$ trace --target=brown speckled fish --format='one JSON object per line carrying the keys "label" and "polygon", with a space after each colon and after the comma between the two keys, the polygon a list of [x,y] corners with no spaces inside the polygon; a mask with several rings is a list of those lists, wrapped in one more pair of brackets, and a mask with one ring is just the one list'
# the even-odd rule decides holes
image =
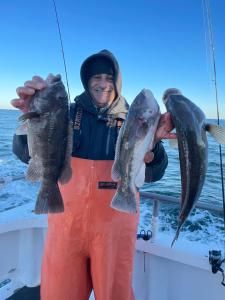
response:
{"label": "brown speckled fish", "polygon": [[205,178],[207,169],[208,155],[208,145],[206,131],[208,131],[219,143],[224,144],[225,142],[225,128],[214,124],[207,123],[205,116],[201,109],[195,104],[183,96],[179,90],[175,89],[169,89],[164,92],[163,99],[168,112],[171,114],[172,120],[176,129],[176,132],[178,144],[180,165],[181,179],[182,190],[181,195],[181,207],[176,234],[172,244],[178,239],[179,233],[182,226],[189,214],[193,208],[201,193]]}
{"label": "brown speckled fish", "polygon": [[47,87],[44,89],[35,93],[31,100],[30,111],[20,117],[20,120],[26,121],[27,129],[28,144],[30,159],[26,178],[32,181],[40,180],[41,184],[35,208],[35,213],[47,213],[62,212],[64,209],[63,200],[58,185],[58,180],[62,183],[68,182],[71,176],[70,160],[72,148],[71,132],[72,132],[69,120],[69,116],[68,97],[61,79],[60,75],[54,76],[52,75],[47,77]]}

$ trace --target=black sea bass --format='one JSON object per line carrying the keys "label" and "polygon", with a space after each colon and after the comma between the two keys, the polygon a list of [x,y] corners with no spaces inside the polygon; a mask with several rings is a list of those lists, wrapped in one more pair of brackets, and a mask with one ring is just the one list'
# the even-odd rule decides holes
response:
{"label": "black sea bass", "polygon": [[207,131],[221,144],[225,144],[225,128],[214,124],[207,123],[205,116],[201,109],[188,99],[183,96],[179,90],[175,89],[169,89],[164,92],[163,99],[168,112],[171,114],[172,120],[176,129],[176,133],[178,142],[181,177],[182,192],[181,193],[181,207],[178,224],[178,228],[174,239],[172,245],[179,235],[180,229],[200,196],[205,178],[207,168],[208,156],[208,146],[206,132]]}
{"label": "black sea bass", "polygon": [[160,111],[159,106],[151,91],[146,89],[143,89],[134,100],[129,109],[128,115],[125,122],[120,130],[116,146],[115,160],[112,169],[112,179],[118,182],[118,186],[117,191],[112,200],[111,207],[123,212],[133,213],[137,213],[137,188],[142,186],[144,184],[145,174],[145,168],[144,157],[147,151],[152,150],[154,146],[154,138],[160,117]]}
{"label": "black sea bass", "polygon": [[32,181],[40,180],[41,184],[35,208],[36,213],[49,213],[61,212],[64,210],[63,201],[58,185],[58,180],[62,183],[66,183],[70,179],[72,172],[70,166],[70,160],[72,148],[72,131],[69,119],[69,114],[68,97],[61,79],[60,75],[54,76],[50,74],[46,80],[47,87],[44,89],[35,93],[31,100],[30,111],[20,117],[20,120],[26,121],[27,129],[28,144],[30,159],[26,178]]}

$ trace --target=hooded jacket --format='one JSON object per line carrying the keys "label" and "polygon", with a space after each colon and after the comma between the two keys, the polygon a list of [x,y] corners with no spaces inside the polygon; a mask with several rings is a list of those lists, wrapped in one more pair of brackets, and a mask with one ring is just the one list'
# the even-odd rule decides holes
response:
{"label": "hooded jacket", "polygon": [[[74,128],[73,133],[73,145],[72,156],[85,159],[98,160],[113,160],[115,155],[115,148],[119,130],[126,117],[129,107],[129,106],[124,98],[121,94],[122,81],[118,63],[115,57],[108,50],[103,50],[87,58],[82,64],[80,72],[81,80],[84,88],[84,92],[75,98],[74,102],[71,106],[70,113]],[[89,93],[87,76],[89,63],[97,57],[102,57],[109,60],[113,69],[114,84],[116,92],[116,97],[110,106],[98,109],[94,104]],[[166,153],[161,142],[156,144],[155,148],[153,149],[154,155],[154,160],[150,163],[146,164],[146,182],[156,181],[160,179],[163,175],[167,166],[168,162]],[[28,162],[29,158],[28,154],[26,137],[22,136],[16,136],[15,134],[13,142],[13,152],[24,162]]]}
{"label": "hooded jacket", "polygon": [[[81,79],[84,89],[83,93],[75,98],[75,102],[71,108],[71,117],[74,121],[76,117],[75,115],[78,109],[82,110],[82,119],[79,132],[74,131],[74,139],[73,156],[96,160],[114,160],[116,142],[119,129],[118,125],[120,121],[124,121],[129,107],[123,96],[121,94],[121,78],[118,64],[114,56],[108,50],[104,50],[87,58],[82,65],[80,73]],[[110,106],[98,109],[94,104],[89,93],[87,76],[88,72],[88,67],[91,62],[97,58],[101,58],[102,57],[108,60],[112,66],[113,72],[114,84],[117,96]]]}

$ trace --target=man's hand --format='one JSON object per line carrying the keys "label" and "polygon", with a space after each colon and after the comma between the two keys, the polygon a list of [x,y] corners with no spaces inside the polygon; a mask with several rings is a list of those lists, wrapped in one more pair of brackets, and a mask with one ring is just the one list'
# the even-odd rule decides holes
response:
{"label": "man's hand", "polygon": [[154,160],[154,153],[152,151],[148,151],[145,155],[144,160],[145,163],[149,163]]}
{"label": "man's hand", "polygon": [[158,126],[155,136],[155,143],[161,140],[162,139],[174,139],[176,138],[176,134],[170,132],[174,129],[174,125],[173,125],[170,113],[165,113],[161,115]]}
{"label": "man's hand", "polygon": [[19,98],[11,100],[11,105],[19,109],[24,113],[28,112],[29,111],[30,103],[31,98],[34,94],[36,90],[40,90],[44,89],[47,85],[45,80],[38,76],[34,76],[31,81],[26,81],[22,87],[18,87],[16,90],[17,94],[18,94]]}
{"label": "man's hand", "polygon": [[[158,126],[155,136],[155,143],[159,142],[162,139],[174,139],[176,138],[176,134],[171,132],[174,128],[174,126],[172,122],[170,113],[165,113],[161,115]],[[154,154],[152,151],[148,151],[145,155],[144,160],[145,163],[150,163],[154,158]]]}

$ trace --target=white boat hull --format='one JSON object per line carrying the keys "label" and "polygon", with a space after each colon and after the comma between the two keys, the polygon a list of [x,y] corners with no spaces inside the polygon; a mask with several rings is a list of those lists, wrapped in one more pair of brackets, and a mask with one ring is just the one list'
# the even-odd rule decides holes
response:
{"label": "white boat hull", "polygon": [[[136,300],[200,300],[198,299],[210,300],[214,299],[219,300],[225,300],[225,288],[221,284],[222,278],[221,274],[212,274],[210,266],[208,262],[207,252],[203,253],[197,253],[193,251],[194,243],[188,242],[175,244],[173,248],[170,247],[171,237],[162,236],[153,242],[140,240],[137,241],[134,267],[133,284]],[[24,286],[33,287],[40,284],[40,270],[47,224],[46,216],[36,216],[31,213],[31,206],[27,205],[26,213],[24,215],[24,208],[18,208],[16,216],[10,212],[2,214],[3,217],[0,222],[0,300],[3,300],[13,294],[15,290]],[[95,299],[92,294],[91,299]]]}

